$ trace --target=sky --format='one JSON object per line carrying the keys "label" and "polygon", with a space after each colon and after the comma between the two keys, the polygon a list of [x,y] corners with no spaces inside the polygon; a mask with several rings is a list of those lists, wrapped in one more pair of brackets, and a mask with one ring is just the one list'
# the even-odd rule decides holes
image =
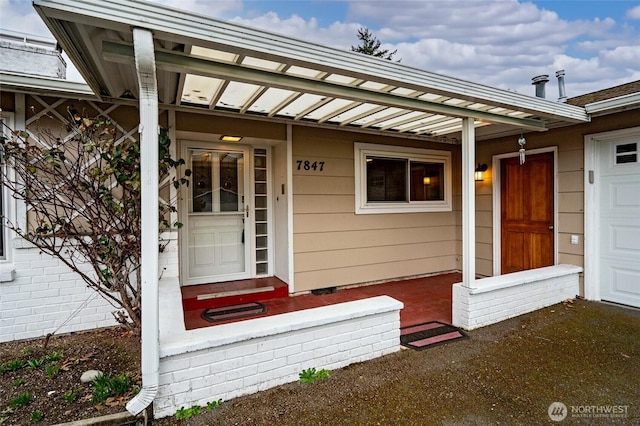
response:
{"label": "sky", "polygon": [[[151,0],[158,3],[344,50],[358,45],[357,30],[365,26],[381,41],[383,49],[398,50],[394,59],[400,59],[402,64],[503,89],[534,95],[536,90],[531,84],[532,77],[547,73],[550,78],[546,91],[547,99],[558,99],[555,71],[564,69],[567,95],[571,97],[619,85],[640,79],[640,1],[616,0],[551,0],[545,1],[485,0],[351,0],[347,1],[303,0]],[[0,0],[0,28],[42,36],[50,34],[33,9],[30,0]],[[81,79],[76,71],[70,68],[67,78],[73,80]]]}

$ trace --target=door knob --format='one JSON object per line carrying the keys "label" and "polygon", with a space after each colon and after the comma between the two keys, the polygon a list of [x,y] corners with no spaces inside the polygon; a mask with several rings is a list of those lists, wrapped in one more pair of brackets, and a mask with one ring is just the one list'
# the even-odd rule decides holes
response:
{"label": "door knob", "polygon": [[552,226],[551,224],[548,229],[551,230],[555,229],[554,228],[553,224]]}
{"label": "door knob", "polygon": [[249,205],[246,205],[245,208],[246,216],[248,219],[249,215]]}

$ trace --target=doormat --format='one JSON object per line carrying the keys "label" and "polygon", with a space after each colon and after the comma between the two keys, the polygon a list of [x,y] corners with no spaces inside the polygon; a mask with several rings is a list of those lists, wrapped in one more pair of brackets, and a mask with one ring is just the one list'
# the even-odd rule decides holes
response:
{"label": "doormat", "polygon": [[421,350],[458,340],[468,338],[468,336],[460,329],[451,325],[436,321],[431,322],[425,323],[403,328],[400,329],[401,334],[400,338],[402,347],[403,346],[417,350]]}
{"label": "doormat", "polygon": [[203,319],[210,322],[214,322],[230,320],[251,316],[262,314],[266,312],[267,308],[264,304],[256,302],[250,302],[252,303],[247,303],[214,308],[209,308],[204,310],[201,315]]}

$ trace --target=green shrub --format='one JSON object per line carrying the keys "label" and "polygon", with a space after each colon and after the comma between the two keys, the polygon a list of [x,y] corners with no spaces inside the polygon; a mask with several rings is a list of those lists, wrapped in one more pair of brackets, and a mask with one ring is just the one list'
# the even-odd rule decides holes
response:
{"label": "green shrub", "polygon": [[31,421],[34,423],[40,422],[43,418],[44,417],[43,413],[37,410],[31,413]]}
{"label": "green shrub", "polygon": [[55,376],[59,373],[60,369],[60,365],[56,362],[51,362],[45,365],[45,371],[48,377],[51,378]]}
{"label": "green shrub", "polygon": [[181,420],[186,420],[196,415],[201,413],[202,409],[200,406],[193,406],[189,408],[187,408],[181,407],[176,413],[175,415],[176,419]]}
{"label": "green shrub", "polygon": [[27,405],[31,402],[32,398],[32,394],[28,392],[24,392],[17,397],[12,399],[10,402],[11,407],[15,408],[19,408]]}
{"label": "green shrub", "polygon": [[57,361],[63,358],[63,354],[60,352],[55,352],[55,351],[45,356],[45,360],[48,362]]}
{"label": "green shrub", "polygon": [[36,369],[40,367],[44,364],[44,359],[32,359],[27,362],[27,368],[32,369]]}
{"label": "green shrub", "polygon": [[310,368],[302,371],[299,375],[299,381],[302,383],[307,383],[312,384],[319,380],[325,379],[331,376],[326,369],[322,369],[318,371],[314,368]]}
{"label": "green shrub", "polygon": [[222,404],[222,399],[218,399],[220,400],[208,402],[206,407],[209,412],[216,408]]}
{"label": "green shrub", "polygon": [[119,396],[124,395],[130,391],[134,386],[134,382],[131,373],[127,372],[114,376],[109,374],[107,375],[100,375],[92,382],[94,391],[91,400],[93,404],[104,402],[108,398],[114,396]]}
{"label": "green shrub", "polygon": [[9,361],[0,365],[0,372],[3,372],[2,373],[11,371],[11,372],[20,370],[26,366],[26,363],[22,360],[16,359],[18,360],[15,360]]}

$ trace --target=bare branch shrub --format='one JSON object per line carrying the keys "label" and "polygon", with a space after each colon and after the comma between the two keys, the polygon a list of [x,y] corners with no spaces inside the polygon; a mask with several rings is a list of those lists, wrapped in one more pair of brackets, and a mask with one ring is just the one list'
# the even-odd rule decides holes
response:
{"label": "bare branch shrub", "polygon": [[[81,117],[73,107],[68,110],[70,118],[61,124],[68,133],[56,136],[50,129],[39,130],[31,136],[29,132],[10,129],[11,138],[2,138],[2,184],[18,199],[27,205],[27,224],[22,230],[18,223],[6,223],[9,228],[44,252],[58,259],[81,277],[87,284],[116,308],[114,315],[116,321],[139,330],[141,314],[141,279],[139,275],[141,247],[141,221],[140,144],[125,137],[119,137],[116,124],[102,117],[91,118]],[[180,168],[185,161],[171,159],[169,151],[170,142],[165,131],[159,133],[160,181],[177,188],[188,183],[189,170],[183,171],[184,177],[169,177],[171,170]],[[167,217],[176,210],[174,202],[167,204],[161,202],[159,210],[161,231],[171,227]]]}

